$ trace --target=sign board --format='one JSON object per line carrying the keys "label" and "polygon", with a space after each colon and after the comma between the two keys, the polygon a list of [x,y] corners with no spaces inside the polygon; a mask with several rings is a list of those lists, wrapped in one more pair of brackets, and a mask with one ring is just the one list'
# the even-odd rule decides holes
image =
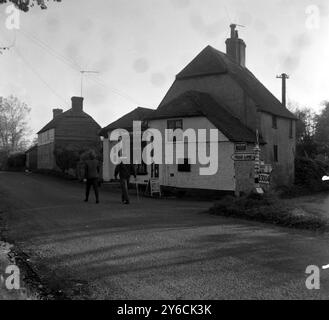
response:
{"label": "sign board", "polygon": [[158,193],[161,197],[161,193],[160,182],[158,179],[150,179],[149,183],[150,185],[150,192],[152,197],[154,193]]}
{"label": "sign board", "polygon": [[255,161],[255,154],[253,153],[236,153],[232,155],[232,160],[237,161]]}
{"label": "sign board", "polygon": [[259,183],[262,184],[270,184],[270,174],[264,173],[260,173],[259,176]]}

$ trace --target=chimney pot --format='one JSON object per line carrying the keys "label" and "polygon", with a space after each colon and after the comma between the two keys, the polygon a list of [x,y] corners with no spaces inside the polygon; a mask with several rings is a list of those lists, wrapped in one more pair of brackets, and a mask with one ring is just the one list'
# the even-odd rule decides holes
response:
{"label": "chimney pot", "polygon": [[82,97],[73,97],[71,98],[72,104],[72,110],[75,112],[82,112],[83,110],[83,102],[84,98]]}
{"label": "chimney pot", "polygon": [[61,109],[55,108],[57,109],[53,109],[53,118],[57,117],[59,115],[63,112],[63,109]]}
{"label": "chimney pot", "polygon": [[241,39],[239,37],[238,32],[236,29],[237,25],[236,24],[232,24],[230,25],[231,31],[231,37],[226,40],[226,53],[230,58],[243,67],[245,67],[246,51],[246,46],[245,42]]}

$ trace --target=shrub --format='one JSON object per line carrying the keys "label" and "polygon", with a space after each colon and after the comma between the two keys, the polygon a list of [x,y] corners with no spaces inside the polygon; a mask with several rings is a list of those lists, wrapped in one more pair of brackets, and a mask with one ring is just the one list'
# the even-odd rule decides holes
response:
{"label": "shrub", "polygon": [[57,166],[60,168],[63,173],[66,173],[72,171],[76,172],[77,175],[80,176],[81,167],[81,163],[89,158],[90,152],[92,151],[96,154],[97,158],[101,159],[100,152],[95,148],[89,148],[85,147],[85,148],[72,145],[73,146],[60,147],[56,149],[54,153]]}
{"label": "shrub", "polygon": [[317,159],[313,159],[302,157],[297,157],[295,160],[295,184],[291,186],[281,186],[277,188],[277,190],[282,198],[289,198],[307,195],[311,193],[315,193],[329,190],[329,181],[322,181],[322,177],[325,175],[329,175],[329,163],[326,161]]}
{"label": "shrub", "polygon": [[9,156],[7,160],[7,164],[6,166],[8,170],[17,171],[23,170],[25,169],[26,157],[25,153],[16,153],[9,155]]}
{"label": "shrub", "polygon": [[305,212],[300,212],[294,208],[285,207],[281,205],[279,199],[278,199],[271,195],[264,195],[253,194],[240,198],[226,197],[221,200],[216,202],[209,210],[211,214],[219,215],[221,216],[239,218],[262,222],[293,228],[315,230],[324,230],[328,228],[328,221],[316,215],[309,214]]}
{"label": "shrub", "polygon": [[79,161],[79,154],[77,150],[66,148],[57,148],[54,153],[57,166],[60,168],[63,173],[64,173],[70,169],[75,169],[78,161]]}
{"label": "shrub", "polygon": [[5,150],[0,150],[0,170],[5,170],[7,166],[8,156],[8,152]]}
{"label": "shrub", "polygon": [[322,189],[324,184],[322,182],[322,178],[324,175],[328,175],[329,169],[329,163],[324,161],[311,159],[309,158],[297,157],[295,161],[295,184],[299,186],[307,186],[313,190],[313,189],[317,191],[318,189]]}

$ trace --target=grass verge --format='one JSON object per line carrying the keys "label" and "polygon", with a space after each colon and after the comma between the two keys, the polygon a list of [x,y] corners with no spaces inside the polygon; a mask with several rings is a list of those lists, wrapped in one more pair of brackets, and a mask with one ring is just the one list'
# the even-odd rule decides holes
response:
{"label": "grass verge", "polygon": [[306,212],[300,208],[294,207],[289,207],[282,204],[279,199],[272,195],[262,195],[252,194],[250,195],[239,198],[231,197],[226,197],[221,200],[215,202],[213,206],[209,210],[211,214],[228,217],[233,217],[262,222],[292,228],[319,231],[325,231],[329,230],[329,225],[326,219],[311,213]]}

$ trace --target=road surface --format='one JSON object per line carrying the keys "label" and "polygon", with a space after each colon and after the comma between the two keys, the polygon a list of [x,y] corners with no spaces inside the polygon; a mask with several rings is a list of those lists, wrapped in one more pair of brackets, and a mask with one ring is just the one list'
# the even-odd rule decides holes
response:
{"label": "road surface", "polygon": [[101,202],[98,206],[94,201],[83,203],[83,186],[77,183],[40,175],[0,172],[0,207],[2,223],[6,222],[5,238],[25,252],[30,264],[47,286],[71,298],[108,299],[310,299],[329,298],[329,270],[321,270],[321,290],[307,290],[305,284],[306,277],[305,270],[308,265],[329,265],[329,237],[308,232],[296,231],[253,222],[213,216],[205,213],[210,203],[181,200],[161,200],[142,198],[139,202],[133,196],[131,206],[121,205],[119,193],[105,191],[101,192]]}

